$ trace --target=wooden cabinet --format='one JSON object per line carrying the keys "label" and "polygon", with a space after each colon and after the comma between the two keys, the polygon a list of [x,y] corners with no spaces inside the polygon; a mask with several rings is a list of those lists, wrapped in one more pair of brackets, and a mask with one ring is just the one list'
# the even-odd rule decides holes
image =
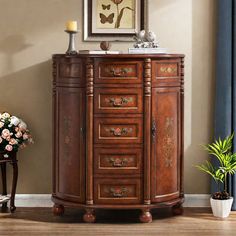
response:
{"label": "wooden cabinet", "polygon": [[127,54],[115,55],[78,55],[70,56],[62,54],[53,55],[53,140],[53,190],[52,199],[55,204],[53,209],[55,214],[63,214],[64,206],[85,208],[84,221],[89,222],[95,222],[95,210],[100,208],[115,209],[141,209],[140,222],[151,222],[152,218],[150,210],[154,208],[165,207],[172,207],[174,213],[180,213],[184,197],[183,188],[183,125],[184,98],[183,79],[184,74],[183,55],[171,54],[149,55],[131,55]]}
{"label": "wooden cabinet", "polygon": [[152,202],[161,202],[169,200],[178,197],[180,194],[180,148],[180,118],[180,88],[173,87],[175,88],[169,87],[171,88],[152,88],[152,124],[154,128],[152,135],[152,158],[151,163],[152,169],[151,186],[153,186],[152,191]]}
{"label": "wooden cabinet", "polygon": [[55,111],[54,116],[54,132],[55,136],[54,143],[54,191],[58,197],[69,201],[84,202],[85,198],[85,142],[83,129],[85,121],[85,94],[82,88],[66,88],[58,87],[55,92],[54,97],[54,106]]}

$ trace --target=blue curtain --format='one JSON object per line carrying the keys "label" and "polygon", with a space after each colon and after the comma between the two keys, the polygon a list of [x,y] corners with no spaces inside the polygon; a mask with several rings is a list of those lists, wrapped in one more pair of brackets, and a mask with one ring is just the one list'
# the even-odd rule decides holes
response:
{"label": "blue curtain", "polygon": [[[217,51],[216,74],[216,87],[215,120],[215,138],[219,137],[223,138],[236,131],[236,19],[235,15],[236,11],[236,0],[218,0],[218,20],[217,43]],[[232,176],[229,180],[229,188],[228,190],[234,198],[233,210],[236,210],[236,176]],[[215,183],[212,182],[212,187],[211,189],[213,193],[216,189]],[[236,136],[234,139],[234,153],[236,150]],[[213,163],[216,165],[218,163]]]}

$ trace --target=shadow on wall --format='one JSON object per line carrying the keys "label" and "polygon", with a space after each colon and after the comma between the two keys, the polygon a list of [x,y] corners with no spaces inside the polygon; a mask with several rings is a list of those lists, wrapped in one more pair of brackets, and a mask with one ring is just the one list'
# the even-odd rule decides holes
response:
{"label": "shadow on wall", "polygon": [[25,37],[22,35],[11,35],[0,41],[0,53],[2,53],[5,55],[6,59],[5,61],[6,61],[5,65],[6,65],[5,71],[13,70],[13,59],[14,55],[34,45],[30,44],[29,45],[26,41]]}
{"label": "shadow on wall", "polygon": [[[51,192],[51,128],[52,130],[51,123],[52,119],[51,116],[52,90],[51,61],[45,61],[45,62],[38,64],[0,78],[0,111],[6,110],[10,113],[20,117],[27,123],[35,140],[35,144],[32,145],[23,150],[18,153],[19,165],[19,180],[17,188],[17,193],[27,193],[28,189],[32,193],[40,193]],[[14,46],[16,51],[22,50],[23,47]],[[31,156],[33,152],[35,156]]]}

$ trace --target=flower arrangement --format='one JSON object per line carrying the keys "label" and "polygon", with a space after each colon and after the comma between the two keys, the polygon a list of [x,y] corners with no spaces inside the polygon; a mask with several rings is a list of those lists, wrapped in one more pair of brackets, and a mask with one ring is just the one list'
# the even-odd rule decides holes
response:
{"label": "flower arrangement", "polygon": [[12,152],[17,152],[19,148],[23,148],[27,146],[27,144],[33,143],[33,140],[27,127],[26,123],[22,120],[15,116],[11,116],[9,113],[5,112],[4,113],[0,113],[0,153],[4,153],[4,157],[8,157],[8,154]]}

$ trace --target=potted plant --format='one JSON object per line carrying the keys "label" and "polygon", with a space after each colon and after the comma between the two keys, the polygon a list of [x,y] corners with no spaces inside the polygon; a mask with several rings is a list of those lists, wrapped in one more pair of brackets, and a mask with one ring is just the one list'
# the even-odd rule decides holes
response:
{"label": "potted plant", "polygon": [[[235,174],[236,170],[236,153],[231,153],[232,147],[232,143],[234,136],[234,134],[231,135],[222,140],[220,138],[216,140],[211,144],[204,145],[205,150],[209,153],[211,158],[217,158],[219,164],[216,168],[210,163],[212,162],[207,161],[203,164],[196,166],[198,169],[210,175],[215,181],[218,187],[218,191],[212,194],[210,201],[213,213],[214,216],[224,218],[229,216],[231,209],[233,201],[233,197],[231,197],[227,191],[227,186],[228,176]],[[223,190],[222,188],[223,185]]]}

